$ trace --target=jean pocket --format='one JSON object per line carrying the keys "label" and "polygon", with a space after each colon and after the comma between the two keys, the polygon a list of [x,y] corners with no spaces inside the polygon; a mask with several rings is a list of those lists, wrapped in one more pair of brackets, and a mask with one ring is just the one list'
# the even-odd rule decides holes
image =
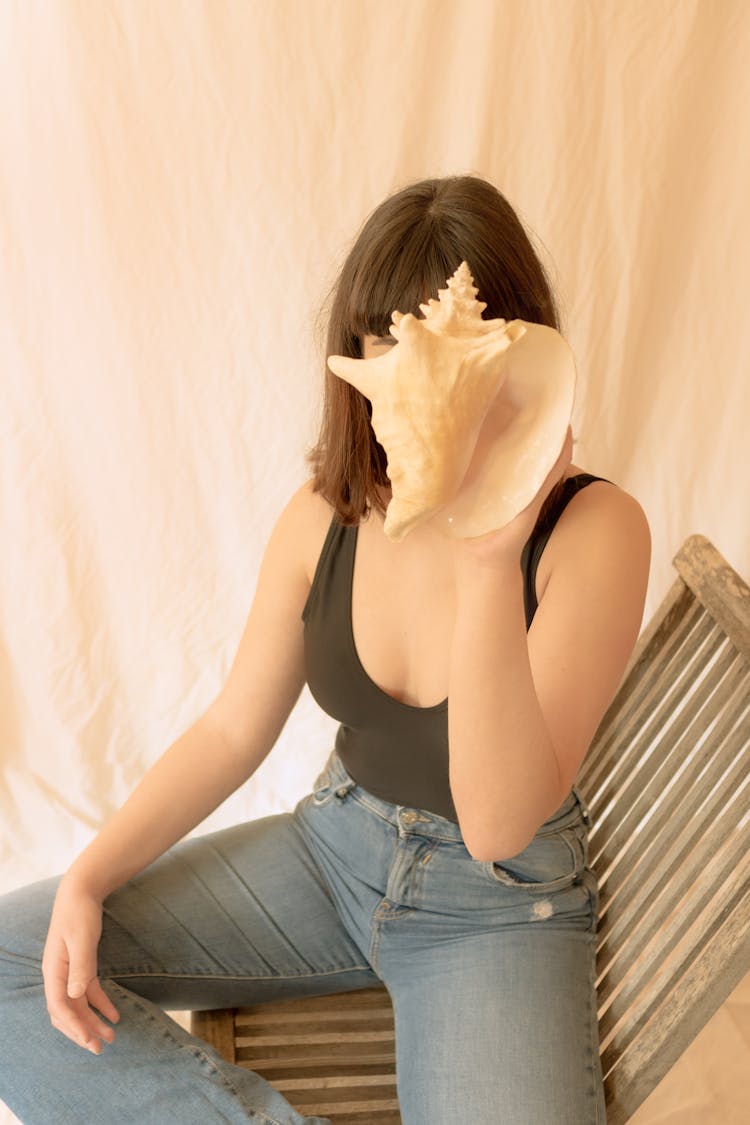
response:
{"label": "jean pocket", "polygon": [[563,889],[580,880],[587,862],[588,848],[588,827],[582,820],[555,831],[537,834],[525,850],[512,857],[498,861],[487,861],[483,864],[486,874],[492,882],[533,892],[548,893]]}

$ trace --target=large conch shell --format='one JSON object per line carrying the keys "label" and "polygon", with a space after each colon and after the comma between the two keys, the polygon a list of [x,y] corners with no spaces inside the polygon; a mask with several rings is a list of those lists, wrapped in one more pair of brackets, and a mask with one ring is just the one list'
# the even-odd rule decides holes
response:
{"label": "large conch shell", "polygon": [[377,438],[386,453],[392,496],[387,508],[384,529],[390,540],[399,541],[418,525],[429,521],[450,537],[473,537],[504,526],[534,498],[561,452],[573,408],[576,372],[571,350],[554,328],[518,320],[482,320],[485,303],[478,300],[468,264],[463,261],[436,299],[420,306],[424,319],[394,311],[390,333],[398,342],[383,355],[365,360],[333,355],[327,360],[331,371],[359,390],[372,404],[371,422]]}

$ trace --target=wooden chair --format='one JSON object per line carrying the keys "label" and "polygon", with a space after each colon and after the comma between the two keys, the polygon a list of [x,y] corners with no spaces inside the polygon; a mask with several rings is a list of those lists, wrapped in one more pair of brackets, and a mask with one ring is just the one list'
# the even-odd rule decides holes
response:
{"label": "wooden chair", "polygon": [[[748,789],[750,770],[750,589],[703,536],[691,536],[673,560],[679,575],[639,640],[618,691],[599,728],[575,782],[591,811],[589,862],[597,874],[600,892],[597,956],[600,1047],[609,1125],[627,1122],[750,968],[750,837]],[[192,1015],[192,1031],[215,1045],[226,1058],[257,1071],[274,1084],[302,1114],[329,1117],[335,1125],[400,1125],[396,1092],[393,1014],[387,989],[382,987]]]}

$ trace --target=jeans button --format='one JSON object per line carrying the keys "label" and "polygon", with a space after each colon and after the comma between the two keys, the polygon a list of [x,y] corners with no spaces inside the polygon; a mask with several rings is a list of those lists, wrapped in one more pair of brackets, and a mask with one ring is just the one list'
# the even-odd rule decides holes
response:
{"label": "jeans button", "polygon": [[416,822],[418,818],[418,814],[411,810],[406,810],[402,815],[402,821],[407,824],[412,824]]}
{"label": "jeans button", "polygon": [[340,798],[344,798],[347,794],[348,790],[346,787],[341,787],[335,791],[335,795]]}

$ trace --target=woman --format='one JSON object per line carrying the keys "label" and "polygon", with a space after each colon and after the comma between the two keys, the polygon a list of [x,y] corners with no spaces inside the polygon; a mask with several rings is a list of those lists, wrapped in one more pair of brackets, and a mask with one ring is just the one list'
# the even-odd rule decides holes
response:
{"label": "woman", "polygon": [[[605,1118],[594,981],[598,886],[587,861],[587,810],[572,782],[622,674],[641,623],[650,555],[648,524],[637,501],[616,486],[571,464],[572,435],[535,498],[509,525],[476,539],[449,540],[427,523],[396,544],[382,533],[389,492],[386,457],[370,426],[368,400],[329,372],[321,436],[310,457],[314,474],[291,498],[271,534],[245,630],[225,685],[203,716],[164,753],[121,809],[64,875],[5,896],[1,922],[0,1093],[25,1123],[120,1122],[300,1122],[305,1120],[260,1077],[225,1063],[164,1015],[161,1009],[208,1008],[387,984],[395,1007],[399,1101],[404,1125],[603,1125]],[[415,183],[384,202],[367,220],[343,268],[332,303],[327,353],[369,358],[394,342],[387,335],[392,310],[416,313],[465,259],[490,316],[559,326],[547,278],[514,211],[494,187],[473,176]],[[272,747],[305,682],[341,726],[324,772],[292,812],[263,818],[213,834],[177,843],[256,770]]]}

